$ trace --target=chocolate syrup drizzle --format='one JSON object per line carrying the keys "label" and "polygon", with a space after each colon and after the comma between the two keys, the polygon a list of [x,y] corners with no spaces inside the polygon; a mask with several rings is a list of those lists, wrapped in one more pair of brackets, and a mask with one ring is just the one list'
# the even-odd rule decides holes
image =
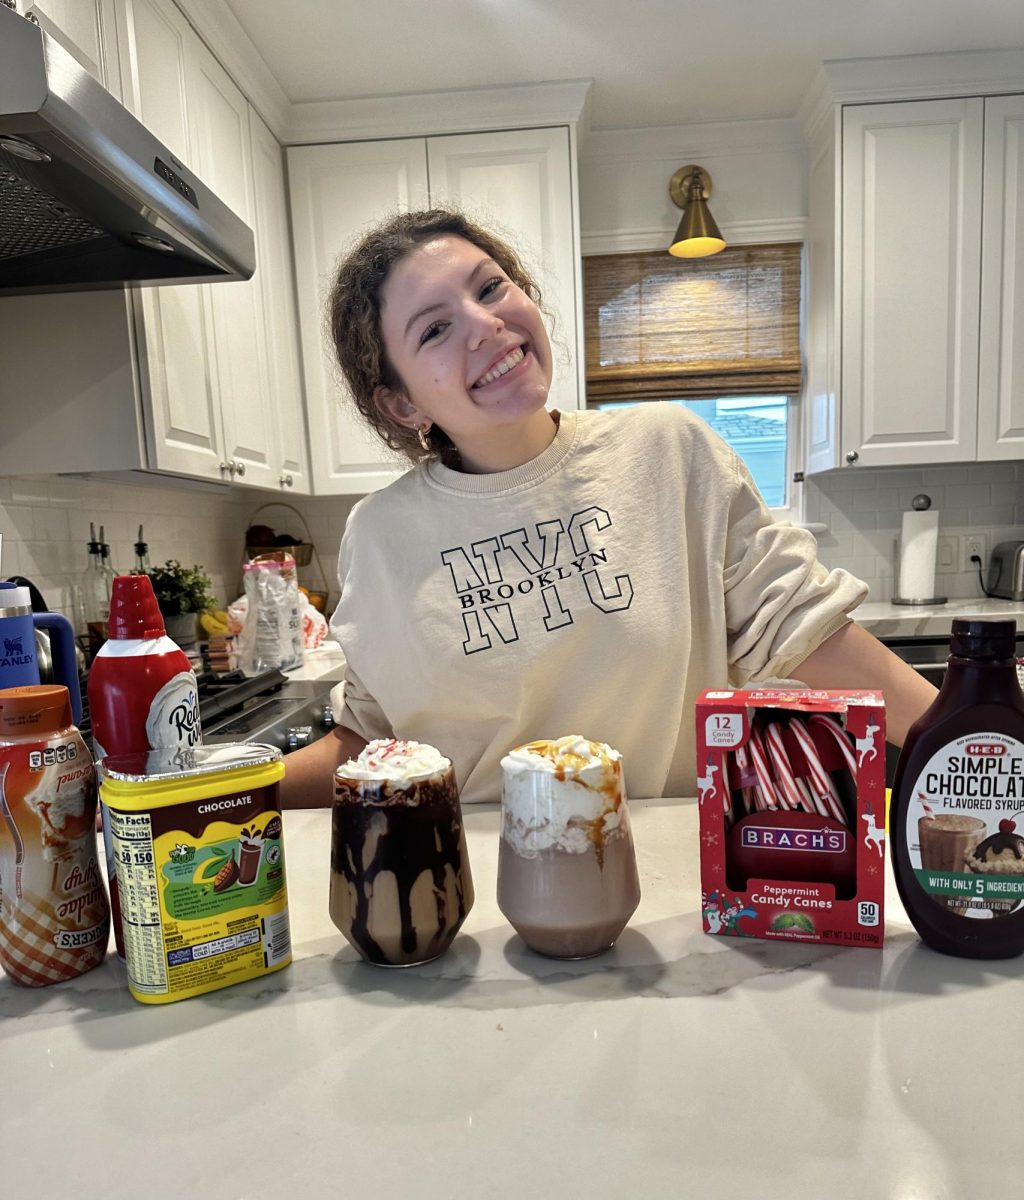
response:
{"label": "chocolate syrup drizzle", "polygon": [[[370,962],[388,964],[390,960],[369,932],[370,904],[377,875],[392,872],[397,882],[403,954],[411,955],[416,951],[417,933],[412,914],[411,890],[424,870],[431,871],[436,907],[435,931],[429,942],[423,959],[435,957],[445,950],[461,926],[469,910],[465,893],[471,889],[468,861],[463,862],[461,812],[453,785],[443,779],[412,783],[390,803],[371,803],[361,798],[358,788],[338,783],[333,810],[331,868],[352,887],[357,901],[350,933],[352,939]],[[447,922],[446,866],[454,875],[458,909],[456,921]],[[367,843],[377,840],[373,858],[365,862]],[[419,803],[410,803],[414,792]]]}
{"label": "chocolate syrup drizzle", "polygon": [[1016,833],[998,832],[982,841],[973,852],[973,857],[979,861],[986,862],[990,851],[994,857],[1007,851],[1011,851],[1017,860],[1021,860],[1024,855],[1024,836]]}

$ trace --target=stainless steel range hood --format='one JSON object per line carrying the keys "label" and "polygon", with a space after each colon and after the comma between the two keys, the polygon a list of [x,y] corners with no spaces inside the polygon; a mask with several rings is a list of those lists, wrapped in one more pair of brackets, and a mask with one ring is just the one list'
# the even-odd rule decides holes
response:
{"label": "stainless steel range hood", "polygon": [[56,39],[12,10],[0,5],[0,295],[251,278],[255,268],[254,238],[251,229],[96,81]]}

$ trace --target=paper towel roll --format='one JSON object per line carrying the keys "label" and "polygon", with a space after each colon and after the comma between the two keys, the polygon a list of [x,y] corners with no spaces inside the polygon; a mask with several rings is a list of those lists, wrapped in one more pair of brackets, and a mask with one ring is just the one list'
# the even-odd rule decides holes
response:
{"label": "paper towel roll", "polygon": [[900,567],[897,596],[905,600],[923,600],[935,597],[935,581],[938,529],[938,510],[909,511],[903,514],[900,547]]}

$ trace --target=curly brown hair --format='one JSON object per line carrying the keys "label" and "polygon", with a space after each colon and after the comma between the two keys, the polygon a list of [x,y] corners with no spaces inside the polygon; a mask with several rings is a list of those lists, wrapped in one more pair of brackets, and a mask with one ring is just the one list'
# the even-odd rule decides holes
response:
{"label": "curly brown hair", "polygon": [[478,226],[456,210],[438,208],[397,214],[370,231],[340,262],[330,294],[326,314],[326,329],[343,376],[362,418],[390,448],[401,452],[415,463],[434,456],[449,461],[456,452],[446,433],[435,424],[427,435],[429,449],[422,448],[417,432],[398,423],[376,405],[374,394],[379,385],[397,391],[403,386],[387,355],[381,329],[381,290],[392,268],[420,245],[442,236],[458,236],[481,249],[540,307],[540,290],[514,249],[502,239]]}

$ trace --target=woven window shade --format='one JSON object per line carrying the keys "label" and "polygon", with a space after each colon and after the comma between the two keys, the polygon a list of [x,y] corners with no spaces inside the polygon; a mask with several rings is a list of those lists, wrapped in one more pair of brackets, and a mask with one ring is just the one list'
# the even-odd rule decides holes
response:
{"label": "woven window shade", "polygon": [[799,337],[801,251],[798,243],[732,247],[709,259],[678,260],[661,251],[588,257],[584,261],[587,402],[600,401],[799,393],[801,372]]}

